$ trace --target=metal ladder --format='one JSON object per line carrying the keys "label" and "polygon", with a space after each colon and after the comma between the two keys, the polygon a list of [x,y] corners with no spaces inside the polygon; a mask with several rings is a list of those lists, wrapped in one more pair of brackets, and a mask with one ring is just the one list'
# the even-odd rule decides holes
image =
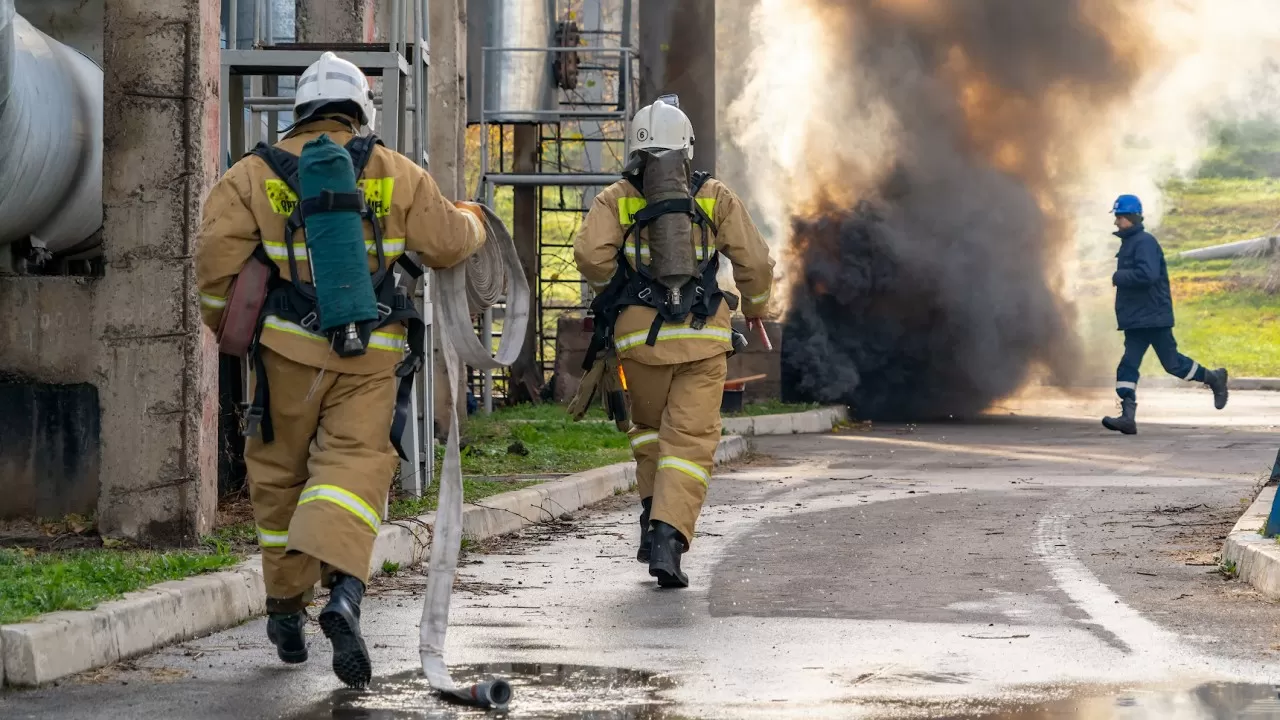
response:
{"label": "metal ladder", "polygon": [[[477,95],[481,174],[475,197],[493,207],[496,189],[504,187],[536,193],[538,219],[536,226],[537,251],[535,325],[536,356],[544,374],[550,369],[545,347],[556,342],[556,331],[547,332],[548,316],[587,308],[590,292],[582,279],[567,280],[543,275],[543,254],[573,247],[543,240],[544,213],[570,213],[585,217],[586,209],[549,206],[544,197],[544,191],[570,188],[583,191],[587,206],[595,191],[619,180],[623,157],[613,172],[597,168],[564,170],[559,160],[543,156],[543,148],[553,148],[552,155],[561,155],[566,126],[577,131],[574,141],[584,145],[625,147],[639,91],[636,82],[637,55],[633,43],[631,0],[622,0],[619,24],[616,29],[589,29],[579,29],[587,44],[526,47],[482,47],[479,54],[478,81],[473,92]],[[491,97],[491,74],[503,71],[503,56],[530,54],[545,56],[547,64],[567,53],[575,53],[584,59],[577,72],[582,86],[593,91],[555,91],[551,106],[537,109],[502,107],[500,99]],[[521,124],[537,124],[538,166],[534,172],[518,173],[510,170],[511,158],[503,140],[503,129],[513,126],[512,115],[519,116]],[[495,381],[491,370],[478,371],[471,385],[479,390],[479,404],[486,413],[493,410]],[[488,310],[477,328],[486,339],[500,337],[493,324],[503,316],[501,305]],[[578,285],[579,299],[573,303],[551,301],[547,293],[553,286]],[[574,2],[555,1],[552,23],[575,21]],[[616,132],[587,138],[582,132],[584,122],[602,131],[607,124],[617,128]],[[491,128],[497,128],[495,149]],[[616,38],[616,45],[607,42],[605,38]],[[596,0],[597,13],[603,4]]]}

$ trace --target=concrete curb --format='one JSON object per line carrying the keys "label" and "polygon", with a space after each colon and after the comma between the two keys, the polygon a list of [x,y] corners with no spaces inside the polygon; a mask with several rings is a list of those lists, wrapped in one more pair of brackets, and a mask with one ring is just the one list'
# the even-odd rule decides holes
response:
{"label": "concrete curb", "polygon": [[744,436],[785,435],[807,433],[826,433],[838,424],[848,420],[848,408],[843,406],[834,406],[798,413],[782,414],[735,418],[729,418],[722,421],[722,428],[725,433]]}
{"label": "concrete curb", "polygon": [[1269,485],[1264,488],[1227,537],[1222,554],[1223,561],[1234,563],[1240,579],[1250,584],[1267,597],[1273,599],[1280,599],[1280,546],[1275,539],[1264,538],[1259,532],[1265,525],[1276,491],[1276,485]]}
{"label": "concrete curb", "polygon": [[[43,615],[33,622],[0,626],[0,685],[33,687],[237,625],[266,611],[260,556],[254,556],[231,570],[161,584],[125,595],[124,599],[103,603],[91,611],[59,612]],[[463,511],[464,536],[477,540],[495,537],[572,512],[630,489],[635,483],[635,463],[620,463],[572,475],[557,481],[493,496],[481,504],[466,504]],[[373,567],[378,575],[385,560],[407,566],[428,558],[434,512],[409,520],[393,521],[382,526],[375,545]],[[717,464],[744,457],[750,447],[743,436],[722,437],[716,455]]]}

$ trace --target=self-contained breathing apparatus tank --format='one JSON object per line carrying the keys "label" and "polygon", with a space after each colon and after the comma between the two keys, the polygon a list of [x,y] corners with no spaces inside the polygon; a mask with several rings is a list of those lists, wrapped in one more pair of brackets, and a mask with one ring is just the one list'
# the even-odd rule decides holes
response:
{"label": "self-contained breathing apparatus tank", "polygon": [[[655,280],[667,289],[667,303],[673,307],[682,305],[682,290],[698,273],[692,234],[693,225],[688,214],[673,212],[656,216],[647,226],[647,240],[650,253],[649,269]],[[681,150],[639,151],[643,156],[643,193],[648,207],[660,207],[668,201],[694,207],[690,189],[690,169],[688,160]]]}

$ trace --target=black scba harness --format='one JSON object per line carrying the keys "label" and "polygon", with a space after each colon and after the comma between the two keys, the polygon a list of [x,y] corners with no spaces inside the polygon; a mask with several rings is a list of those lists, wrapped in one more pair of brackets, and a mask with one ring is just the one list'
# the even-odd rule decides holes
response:
{"label": "black scba harness", "polygon": [[[583,365],[584,370],[590,370],[598,353],[611,346],[617,318],[626,306],[643,306],[652,308],[657,312],[644,344],[655,346],[664,323],[683,323],[690,314],[694,317],[689,326],[697,330],[705,327],[707,318],[716,314],[722,301],[727,302],[732,310],[737,310],[738,297],[720,289],[717,279],[720,253],[708,243],[710,236],[718,232],[716,225],[697,202],[697,195],[711,174],[697,170],[691,176],[689,197],[662,201],[646,206],[632,216],[632,223],[625,231],[617,262],[618,268],[609,284],[592,302],[591,310],[595,320],[593,335]],[[641,231],[658,217],[670,213],[686,214],[701,231],[702,260],[695,275],[677,293],[668,293],[668,288],[657,281],[642,261],[640,241]],[[635,266],[634,270],[625,258],[628,238],[634,238]],[[637,190],[644,191],[634,174],[626,177]]]}
{"label": "black scba harness", "polygon": [[[284,238],[290,273],[290,281],[282,280],[277,264],[267,256],[264,245],[260,243],[253,252],[271,271],[267,296],[250,351],[257,380],[253,399],[247,410],[244,435],[249,438],[261,428],[263,443],[270,443],[274,440],[266,369],[258,346],[267,318],[272,315],[329,339],[331,346],[341,357],[363,355],[375,330],[400,321],[406,325],[408,354],[395,370],[399,379],[391,439],[400,457],[408,461],[400,439],[409,419],[414,372],[421,368],[425,358],[425,323],[404,288],[400,287],[386,262],[382,228],[375,209],[369,206],[362,192],[323,192],[319,197],[303,199],[298,177],[299,157],[279,148],[260,142],[249,154],[259,156],[299,199],[287,220]],[[370,274],[378,309],[378,319],[356,324],[361,347],[353,352],[345,347],[345,331],[341,326],[321,333],[315,286],[300,280],[293,239],[300,230],[305,235],[304,219],[309,214],[336,211],[356,212],[371,226],[378,269]],[[344,146],[351,157],[356,179],[360,178],[380,139],[372,135],[355,137]],[[424,274],[423,268],[402,254],[395,263],[415,280]]]}

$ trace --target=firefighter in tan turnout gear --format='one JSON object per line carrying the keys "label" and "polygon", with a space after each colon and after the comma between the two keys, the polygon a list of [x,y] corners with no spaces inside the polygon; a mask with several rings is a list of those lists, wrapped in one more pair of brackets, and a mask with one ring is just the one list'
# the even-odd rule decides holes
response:
{"label": "firefighter in tan turnout gear", "polygon": [[[637,464],[637,480],[642,503],[640,547],[637,556],[662,587],[688,587],[688,578],[680,569],[681,555],[687,551],[704,501],[721,432],[720,407],[727,366],[736,339],[730,324],[731,310],[740,309],[753,327],[759,328],[770,297],[773,263],[766,245],[741,200],[723,184],[688,167],[694,151],[694,129],[672,95],[638,111],[630,135],[631,154],[622,180],[599,193],[575,242],[576,264],[597,295],[593,308],[596,332],[588,356],[588,365],[616,350],[631,405],[630,441]],[[715,276],[721,256],[729,260],[741,299],[720,289]]]}
{"label": "firefighter in tan turnout gear", "polygon": [[[449,203],[424,169],[359,132],[362,125],[373,127],[374,107],[367,80],[355,65],[327,53],[299,79],[295,109],[297,124],[273,149],[263,145],[234,165],[213,188],[205,204],[196,257],[203,320],[217,331],[234,281],[253,257],[273,271],[252,355],[255,370],[245,452],[249,486],[262,554],[269,616],[268,635],[284,662],[304,662],[307,657],[304,629],[315,583],[321,582],[331,593],[317,620],[333,646],[333,672],[348,685],[365,686],[371,678],[371,662],[359,629],[360,605],[370,571],[371,557],[397,462],[392,440],[394,416],[422,356],[422,322],[395,276],[401,272],[416,276],[423,271],[403,253],[413,251],[428,267],[453,267],[481,247],[486,237],[482,211],[470,203]],[[346,268],[373,283],[376,312],[371,321],[350,324],[350,334],[335,339],[320,332],[317,309],[327,296],[320,280],[331,269],[316,221],[331,222],[346,210],[356,232],[347,234],[354,251]],[[324,146],[351,154],[346,174],[352,192],[308,199],[298,188],[307,189],[308,152]]]}

